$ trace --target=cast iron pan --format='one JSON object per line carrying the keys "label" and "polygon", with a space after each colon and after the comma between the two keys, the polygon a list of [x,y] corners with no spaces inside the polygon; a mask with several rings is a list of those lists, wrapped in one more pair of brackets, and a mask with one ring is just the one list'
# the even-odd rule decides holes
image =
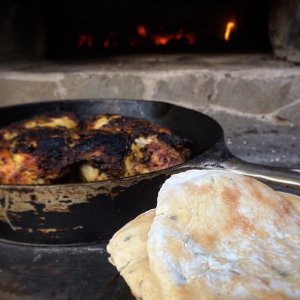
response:
{"label": "cast iron pan", "polygon": [[170,129],[177,135],[191,139],[193,143],[192,158],[185,163],[178,166],[157,172],[128,178],[91,183],[64,184],[35,186],[7,185],[0,185],[0,238],[7,241],[36,244],[75,244],[96,242],[108,240],[119,228],[142,212],[156,206],[157,194],[163,182],[172,174],[194,168],[223,168],[246,174],[297,188],[300,186],[300,174],[250,164],[242,162],[233,156],[225,146],[222,129],[218,123],[209,117],[198,112],[162,102],[110,99],[104,100],[75,100],[48,102],[20,105],[0,108],[0,126],[4,126],[16,121],[49,111],[68,111],[77,114],[83,121],[100,113],[115,113],[128,116],[145,118]]}

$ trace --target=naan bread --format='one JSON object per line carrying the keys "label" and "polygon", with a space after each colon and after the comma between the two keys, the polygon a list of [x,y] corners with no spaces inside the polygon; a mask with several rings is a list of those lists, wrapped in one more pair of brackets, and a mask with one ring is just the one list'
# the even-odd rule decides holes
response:
{"label": "naan bread", "polygon": [[115,234],[108,244],[107,250],[110,255],[109,261],[116,267],[131,289],[132,293],[137,299],[150,300],[157,300],[161,299],[159,286],[156,282],[151,273],[149,268],[149,264],[147,252],[147,245],[148,233],[155,214],[155,210],[151,210],[140,215],[126,225]]}
{"label": "naan bread", "polygon": [[165,182],[159,193],[156,214],[149,233],[147,245],[151,272],[159,284],[163,299],[170,300],[197,299],[300,299],[300,197],[278,193],[257,180],[223,171],[192,170],[173,176]]}

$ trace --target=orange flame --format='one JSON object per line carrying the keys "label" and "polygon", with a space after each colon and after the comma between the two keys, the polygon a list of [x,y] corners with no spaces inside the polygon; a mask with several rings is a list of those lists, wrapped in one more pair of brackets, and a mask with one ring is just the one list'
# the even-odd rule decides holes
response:
{"label": "orange flame", "polygon": [[[138,36],[143,38],[147,38],[153,42],[157,46],[166,46],[170,42],[178,41],[184,43],[188,45],[194,45],[196,42],[196,33],[186,32],[182,29],[174,33],[169,33],[153,34],[143,25],[137,25],[136,28],[136,32]],[[109,32],[106,36],[103,41],[103,48],[115,48],[120,47],[118,33],[114,32]],[[132,47],[136,47],[140,45],[140,39],[132,38],[128,40],[128,44]],[[85,42],[85,40],[82,42],[81,43]]]}
{"label": "orange flame", "polygon": [[168,44],[171,40],[175,40],[178,41],[182,39],[186,39],[188,45],[194,45],[196,41],[196,34],[192,33],[184,33],[181,29],[178,33],[172,34],[168,34],[152,35],[151,38],[156,46],[164,46]]}
{"label": "orange flame", "polygon": [[235,22],[231,21],[229,22],[227,22],[226,27],[226,29],[224,35],[224,39],[225,41],[229,41],[231,33],[235,27]]}
{"label": "orange flame", "polygon": [[144,38],[147,36],[147,30],[145,26],[143,25],[138,25],[136,29],[137,29],[137,31],[138,35]]}
{"label": "orange flame", "polygon": [[93,36],[90,34],[80,34],[78,38],[77,48],[78,46],[78,48],[82,48],[82,47],[86,46],[90,48],[93,46]]}
{"label": "orange flame", "polygon": [[169,34],[170,35],[153,35],[152,38],[154,43],[158,46],[162,46],[167,45],[169,41],[173,38],[173,35]]}

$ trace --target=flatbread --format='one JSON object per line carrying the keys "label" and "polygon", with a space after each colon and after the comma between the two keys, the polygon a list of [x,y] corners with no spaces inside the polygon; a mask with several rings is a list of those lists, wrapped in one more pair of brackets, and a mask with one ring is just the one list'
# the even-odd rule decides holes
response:
{"label": "flatbread", "polygon": [[276,299],[300,299],[300,197],[285,193],[277,192],[256,180],[222,171],[189,171],[171,177],[163,186],[159,194],[156,215],[154,210],[144,213],[126,225],[113,237],[108,246],[108,251],[111,255],[110,262],[115,265],[128,284],[137,299],[171,299]]}
{"label": "flatbread", "polygon": [[173,176],[165,182],[159,193],[156,214],[148,236],[147,248],[151,272],[159,284],[163,299],[171,300],[200,299],[300,299],[300,197],[278,193],[257,180],[223,171],[192,170]]}
{"label": "flatbread", "polygon": [[118,270],[129,286],[133,294],[137,299],[150,300],[157,300],[161,299],[159,286],[152,275],[150,271],[147,250],[147,245],[148,233],[154,217],[155,215],[155,210],[151,210],[140,215],[126,225],[115,234],[110,241],[107,247],[107,250],[110,255],[109,260]]}

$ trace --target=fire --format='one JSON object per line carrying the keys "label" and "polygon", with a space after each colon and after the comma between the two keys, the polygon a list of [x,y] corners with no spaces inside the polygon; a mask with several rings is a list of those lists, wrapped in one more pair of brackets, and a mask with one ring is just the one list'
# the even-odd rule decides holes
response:
{"label": "fire", "polygon": [[174,40],[178,41],[183,40],[185,39],[187,44],[190,45],[194,45],[196,41],[196,34],[192,33],[185,33],[182,31],[177,32],[179,33],[172,34],[168,34],[152,35],[151,38],[156,46],[163,46],[167,45],[170,41]]}
{"label": "fire", "polygon": [[137,27],[137,31],[138,35],[144,38],[147,37],[147,30],[145,26],[143,25],[138,25]]}
{"label": "fire", "polygon": [[[196,41],[196,34],[192,33],[185,33],[182,29],[180,30],[176,33],[169,33],[153,34],[149,33],[149,32],[145,25],[139,25],[136,27],[136,31],[139,37],[145,38],[147,37],[157,46],[166,46],[170,41],[174,40],[176,41],[185,40],[188,45],[194,45]],[[130,41],[130,45],[132,46],[136,46],[136,43],[132,43],[132,41]]]}
{"label": "fire", "polygon": [[77,48],[81,48],[85,46],[89,47],[89,48],[93,47],[93,36],[90,34],[80,34],[78,38]]}
{"label": "fire", "polygon": [[168,35],[152,35],[152,39],[155,44],[155,45],[159,46],[163,46],[168,44],[168,43],[173,37],[174,36],[170,34]]}
{"label": "fire", "polygon": [[[195,33],[191,32],[186,32],[182,29],[180,29],[176,32],[160,33],[153,33],[144,25],[139,25],[135,27],[136,31],[136,35],[128,39],[125,43],[131,47],[143,47],[145,40],[152,42],[156,46],[162,47],[171,44],[189,45],[190,46],[195,44],[197,37]],[[102,47],[106,49],[118,48],[123,46],[124,42],[121,37],[119,32],[113,31],[107,33],[102,41]],[[94,47],[94,36],[89,33],[85,33],[78,36],[77,47],[80,48],[86,47],[90,48]]]}
{"label": "fire", "polygon": [[234,30],[235,26],[235,22],[231,21],[229,22],[227,22],[226,27],[226,29],[224,35],[224,39],[225,41],[229,41],[231,33]]}

